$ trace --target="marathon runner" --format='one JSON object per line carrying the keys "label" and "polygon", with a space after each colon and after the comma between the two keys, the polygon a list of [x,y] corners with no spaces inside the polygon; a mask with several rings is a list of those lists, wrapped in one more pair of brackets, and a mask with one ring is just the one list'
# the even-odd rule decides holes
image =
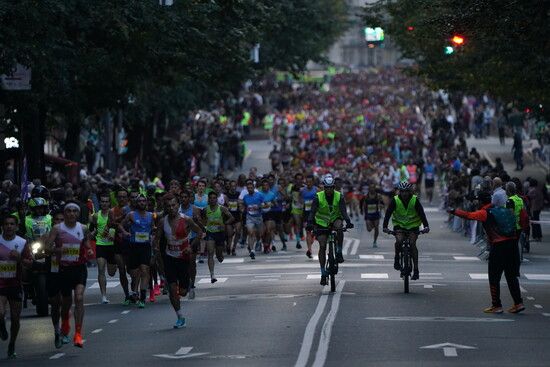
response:
{"label": "marathon runner", "polygon": [[[301,200],[303,201],[304,205],[303,209],[304,213],[302,221],[307,223],[308,218],[311,211],[312,205],[318,191],[317,187],[314,186],[314,176],[309,174],[306,178],[306,185],[300,191]],[[312,231],[307,231],[306,235],[306,239],[307,249],[306,256],[311,259],[312,257],[312,247],[314,240]]]}
{"label": "marathon runner", "polygon": [[192,251],[189,239],[191,231],[195,233],[202,233],[201,228],[194,222],[192,218],[180,213],[180,204],[176,196],[168,192],[164,197],[164,203],[167,214],[161,218],[154,241],[156,253],[160,251],[159,242],[165,242],[165,250],[163,256],[166,278],[169,288],[169,295],[171,304],[177,316],[177,320],[173,327],[177,329],[186,326],[186,320],[181,310],[181,306],[180,297],[185,297],[190,286],[189,282],[192,258]]}
{"label": "marathon runner", "polygon": [[370,232],[374,229],[374,235],[373,248],[377,248],[377,241],[379,234],[379,222],[381,215],[381,208],[385,207],[381,197],[376,191],[376,187],[373,183],[368,187],[368,191],[361,204],[361,210],[364,214],[366,225],[367,231]]}
{"label": "marathon runner", "polygon": [[217,260],[221,263],[224,259],[224,250],[226,238],[225,227],[228,224],[232,224],[235,220],[227,208],[218,204],[218,193],[212,190],[208,195],[208,204],[206,208],[202,209],[201,214],[202,223],[206,229],[206,234],[205,238],[208,256],[208,265],[212,284],[218,280],[214,277],[214,254],[216,254]]}
{"label": "marathon runner", "polygon": [[263,249],[264,254],[268,253],[273,249],[274,252],[276,249],[272,243],[276,226],[276,217],[277,215],[273,209],[276,204],[277,195],[272,191],[267,178],[263,178],[259,192],[262,198],[261,210],[264,226],[263,225],[264,230],[262,235]]}
{"label": "marathon runner", "polygon": [[[110,218],[109,223],[112,223],[110,227],[115,228],[114,248],[115,258],[118,267],[120,283],[125,295],[124,305],[129,305],[131,301],[129,290],[129,286],[127,274],[129,271],[127,267],[128,263],[128,241],[119,227],[125,217],[131,210],[130,206],[128,206],[128,192],[121,187],[116,190],[116,199],[117,205],[112,208],[110,212]],[[135,195],[137,198],[137,192]]]}
{"label": "marathon runner", "polygon": [[[145,304],[147,289],[149,285],[150,265],[152,254],[151,237],[154,227],[154,220],[153,213],[146,211],[147,199],[144,195],[139,194],[137,200],[137,207],[135,211],[131,211],[125,218],[119,226],[119,229],[130,242],[128,260],[128,265],[132,279],[132,291],[136,294],[139,286],[139,300],[136,305],[140,308],[144,308]],[[130,227],[130,232],[126,231],[125,227]]]}
{"label": "marathon runner", "polygon": [[[200,232],[190,231],[188,236],[191,247],[190,262],[190,272],[189,270],[190,283],[188,295],[190,300],[195,298],[195,282],[197,270],[196,265],[196,259],[200,247],[201,235],[197,235]],[[192,194],[186,190],[182,190],[180,196],[180,207],[179,212],[187,217],[194,220],[200,217],[200,210],[191,204],[191,200]],[[164,252],[162,246],[160,251]],[[166,207],[167,211],[170,208]]]}
{"label": "marathon runner", "polygon": [[239,207],[239,198],[240,194],[237,190],[237,181],[231,180],[228,185],[229,187],[226,194],[227,200],[226,204],[229,211],[235,220],[233,224],[226,225],[227,239],[228,255],[236,256],[236,245],[241,235],[242,227],[242,213]]}
{"label": "marathon runner", "polygon": [[59,279],[62,297],[62,325],[61,330],[55,329],[55,346],[59,346],[59,337],[64,345],[69,342],[70,324],[69,319],[73,293],[74,291],[74,308],[75,330],[73,341],[75,346],[83,348],[82,329],[84,314],[84,294],[87,278],[86,258],[94,255],[88,240],[89,236],[89,230],[77,220],[80,215],[80,206],[75,202],[67,202],[64,207],[64,222],[53,227],[46,242],[54,254],[60,257]]}
{"label": "marathon runner", "polygon": [[303,240],[302,236],[303,218],[303,213],[304,203],[302,198],[300,192],[303,186],[303,176],[300,172],[294,175],[294,183],[290,186],[291,206],[291,213],[293,217],[294,228],[294,232],[296,237],[296,248],[301,249],[302,247],[300,241]]}
{"label": "marathon runner", "polygon": [[117,263],[115,259],[115,250],[114,245],[115,229],[109,221],[110,217],[110,198],[108,193],[103,193],[99,195],[100,210],[93,215],[89,227],[91,233],[91,237],[96,239],[96,259],[98,267],[98,279],[101,295],[101,303],[105,304],[109,303],[106,293],[106,279],[105,270],[107,269],[109,276],[114,276],[117,268]]}
{"label": "marathon runner", "polygon": [[[5,341],[9,338],[7,354],[8,359],[12,359],[16,358],[15,345],[20,326],[20,318],[22,307],[22,295],[21,270],[23,266],[31,266],[32,261],[30,249],[25,239],[16,235],[18,227],[18,220],[17,216],[11,214],[7,214],[1,218],[2,232],[0,236],[0,340]],[[10,312],[10,332],[7,331],[5,318],[9,304]]]}
{"label": "marathon runner", "polygon": [[240,202],[241,210],[246,213],[246,223],[249,255],[253,261],[255,258],[255,252],[256,246],[261,246],[261,235],[263,232],[263,221],[261,211],[261,206],[263,202],[262,195],[258,192],[255,189],[253,180],[250,179],[246,181],[247,194],[245,194]]}

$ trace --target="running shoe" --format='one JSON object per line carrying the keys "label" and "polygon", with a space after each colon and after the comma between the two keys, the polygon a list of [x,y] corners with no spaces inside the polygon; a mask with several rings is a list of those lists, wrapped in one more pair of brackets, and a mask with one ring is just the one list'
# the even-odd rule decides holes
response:
{"label": "running shoe", "polygon": [[101,303],[104,304],[109,304],[109,301],[106,296],[102,296],[102,298]]}
{"label": "running shoe", "polygon": [[189,300],[191,300],[195,299],[195,289],[194,287],[190,287],[188,291],[188,296]]}
{"label": "running shoe", "polygon": [[54,344],[56,349],[60,349],[62,346],[63,345],[61,336],[62,335],[58,332],[55,333]]}
{"label": "running shoe", "polygon": [[125,306],[129,306],[130,304],[130,299],[128,298],[126,298],[123,302],[122,304]]}
{"label": "running shoe", "polygon": [[411,276],[411,280],[418,280],[419,278],[419,271],[417,270],[416,269],[413,273],[412,278]]}
{"label": "running shoe", "polygon": [[343,263],[344,261],[344,260],[343,256],[341,252],[337,252],[336,255],[336,261],[339,263]]}
{"label": "running shoe", "polygon": [[231,256],[236,256],[236,252],[234,248],[231,253]]}
{"label": "running shoe", "polygon": [[300,243],[301,242],[297,242],[296,244],[296,248],[299,249],[303,248],[302,247]]}
{"label": "running shoe", "polygon": [[137,302],[137,307],[141,309],[145,308],[145,302],[144,302],[140,300],[140,301]]}
{"label": "running shoe", "polygon": [[277,250],[276,246],[274,245],[271,246],[271,251],[274,252],[278,251]]}
{"label": "running shoe", "polygon": [[186,325],[186,319],[183,317],[179,318],[178,319],[174,325],[173,328],[175,329],[184,328]]}
{"label": "running shoe", "polygon": [[283,244],[281,251],[287,251],[287,245],[285,244]]}
{"label": "running shoe", "polygon": [[156,299],[155,298],[154,290],[150,290],[149,302],[154,303]]}
{"label": "running shoe", "polygon": [[492,306],[489,307],[484,309],[483,312],[486,313],[502,314],[503,312],[503,311],[502,307]]}
{"label": "running shoe", "polygon": [[306,253],[306,256],[311,259],[312,258],[313,258],[311,251],[308,250]]}
{"label": "running shoe", "polygon": [[250,254],[249,255],[252,260],[256,259],[255,258],[255,254],[254,251],[250,251]]}
{"label": "running shoe", "polygon": [[213,284],[217,282],[217,279],[212,277],[211,279],[211,283]]}
{"label": "running shoe", "polygon": [[73,341],[74,342],[74,346],[81,348],[83,348],[83,342],[82,337],[80,333],[75,333]]}
{"label": "running shoe", "polygon": [[70,342],[69,336],[64,334],[62,334],[61,337],[62,344],[69,344]]}
{"label": "running shoe", "polygon": [[154,286],[154,295],[156,296],[160,296],[161,294],[160,286],[158,284]]}
{"label": "running shoe", "polygon": [[396,257],[394,257],[394,269],[396,270],[400,270],[401,268],[399,261],[399,259],[396,255]]}
{"label": "running shoe", "polygon": [[17,355],[13,349],[8,349],[8,352],[7,359],[16,359],[17,357]]}
{"label": "running shoe", "polygon": [[325,286],[328,284],[327,277],[326,275],[323,275],[321,276],[320,285]]}
{"label": "running shoe", "polygon": [[375,241],[373,244],[373,248],[378,248],[377,244]]}
{"label": "running shoe", "polygon": [[520,304],[516,304],[511,307],[507,310],[510,313],[515,313],[513,314],[519,313],[525,310],[525,308],[523,304],[521,302]]}
{"label": "running shoe", "polygon": [[199,255],[198,263],[203,264],[204,262],[203,256],[201,255]]}
{"label": "running shoe", "polygon": [[257,241],[255,245],[255,249],[253,249],[257,252],[261,251],[262,246],[260,241]]}

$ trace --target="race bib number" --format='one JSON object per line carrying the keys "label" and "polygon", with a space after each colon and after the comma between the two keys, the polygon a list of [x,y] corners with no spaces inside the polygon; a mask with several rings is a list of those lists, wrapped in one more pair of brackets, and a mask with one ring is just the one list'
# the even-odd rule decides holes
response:
{"label": "race bib number", "polygon": [[253,216],[257,216],[259,214],[259,210],[258,205],[250,205],[247,207],[247,211],[249,215]]}
{"label": "race bib number", "polygon": [[266,213],[270,211],[271,209],[271,204],[269,203],[263,203],[262,206],[262,212]]}
{"label": "race bib number", "polygon": [[52,257],[51,260],[51,265],[50,272],[53,273],[58,273],[59,271],[59,260],[58,262],[57,258]]}
{"label": "race bib number", "polygon": [[371,213],[375,213],[378,212],[377,207],[377,205],[375,204],[371,204],[367,205],[367,212],[373,214]]}
{"label": "race bib number", "polygon": [[150,241],[150,233],[148,232],[136,232],[135,235],[135,242],[138,243],[145,243]]}
{"label": "race bib number", "polygon": [[230,211],[234,212],[238,210],[238,203],[235,201],[229,201],[228,203],[228,207]]}
{"label": "race bib number", "polygon": [[310,211],[312,206],[313,200],[305,200],[304,205],[304,210],[306,211]]}
{"label": "race bib number", "polygon": [[429,172],[427,173],[426,174],[426,179],[430,180],[434,179],[434,174],[430,172]]}
{"label": "race bib number", "polygon": [[17,270],[17,262],[15,261],[8,260],[4,261],[0,261],[0,278],[7,279],[16,278]]}
{"label": "race bib number", "polygon": [[77,262],[79,258],[80,252],[80,243],[75,243],[71,244],[65,244],[63,245],[62,254],[61,260],[65,262]]}

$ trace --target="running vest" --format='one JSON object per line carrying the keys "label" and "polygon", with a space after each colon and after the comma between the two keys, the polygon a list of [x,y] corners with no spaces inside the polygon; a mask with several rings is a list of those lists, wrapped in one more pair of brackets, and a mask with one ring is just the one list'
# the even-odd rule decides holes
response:
{"label": "running vest", "polygon": [[415,205],[417,200],[417,196],[415,195],[412,196],[406,209],[401,200],[397,194],[394,198],[396,206],[392,216],[392,222],[395,227],[399,227],[405,229],[410,229],[419,227],[422,223],[421,219],[416,210]]}
{"label": "running vest", "polygon": [[300,199],[301,198],[300,191],[291,191],[290,196],[291,194],[291,213],[299,215],[303,214],[303,204]]}
{"label": "running vest", "polygon": [[[96,246],[110,246],[114,245],[113,240],[103,237],[103,234],[108,222],[108,214],[104,216],[101,210],[97,214],[97,223]],[[112,228],[107,230],[112,237],[116,229]]]}
{"label": "running vest", "polygon": [[524,204],[523,199],[516,194],[508,198],[514,202],[514,213],[516,220],[516,229],[521,229],[520,220],[520,215],[522,208],[523,210]]}
{"label": "running vest", "polygon": [[407,165],[406,168],[408,172],[409,176],[409,183],[415,184],[417,181],[417,166],[415,165]]}
{"label": "running vest", "polygon": [[194,200],[193,205],[196,207],[201,209],[206,207],[208,203],[207,200],[207,195],[205,192],[200,198],[198,194],[195,194],[194,196]]}
{"label": "running vest", "polygon": [[29,215],[25,217],[25,226],[26,232],[25,234],[28,239],[34,240],[39,238],[51,231],[52,225],[52,216],[48,214],[48,215],[40,217],[33,217]]}
{"label": "running vest", "polygon": [[378,214],[380,213],[379,202],[380,204],[380,199],[377,194],[374,198],[369,197],[365,197],[365,201],[366,207],[365,216],[370,215]]}
{"label": "running vest", "polygon": [[209,206],[202,210],[206,210],[206,231],[212,233],[216,233],[223,232],[225,229],[221,208],[219,205],[213,212]]}
{"label": "running vest", "polygon": [[229,210],[232,214],[238,213],[239,211],[238,203],[239,193],[237,192],[232,194],[230,193],[227,194],[227,206]]}
{"label": "running vest", "polygon": [[22,238],[16,235],[13,239],[8,241],[0,234],[0,288],[15,287],[20,287],[21,269],[16,260],[12,260],[9,256],[10,252],[14,250],[21,254],[23,253],[26,241]]}
{"label": "running vest", "polygon": [[303,188],[300,192],[302,199],[304,203],[304,211],[308,211],[307,212],[311,211],[312,204],[315,197],[317,193],[317,188],[313,186],[311,189],[306,188],[308,187]]}
{"label": "running vest", "polygon": [[316,194],[319,204],[318,208],[315,215],[315,221],[317,225],[324,227],[328,227],[336,220],[342,218],[340,211],[339,205],[341,197],[341,193],[335,190],[333,196],[332,204],[329,204],[326,197],[325,191],[321,191]]}
{"label": "running vest", "polygon": [[[62,250],[60,261],[61,266],[73,266],[86,263],[86,259],[84,245],[84,226],[78,221],[75,226],[72,228],[67,227],[64,223],[59,224],[58,230],[58,234],[55,240],[55,244],[57,248],[61,248]],[[53,259],[52,260],[52,272],[55,272],[54,268]]]}
{"label": "running vest", "polygon": [[153,221],[153,214],[147,211],[145,217],[141,217],[136,211],[132,213],[134,221],[130,227],[130,235],[131,233],[130,241],[131,243],[140,244],[147,244],[151,242],[151,236]]}
{"label": "running vest", "polygon": [[174,233],[170,224],[169,216],[164,216],[163,226],[164,234],[166,238],[167,242],[166,249],[165,251],[166,255],[174,258],[187,259],[189,258],[189,254],[184,254],[184,250],[189,247],[189,239],[188,234],[186,228],[186,221],[185,217],[181,214],[179,214],[176,227]]}

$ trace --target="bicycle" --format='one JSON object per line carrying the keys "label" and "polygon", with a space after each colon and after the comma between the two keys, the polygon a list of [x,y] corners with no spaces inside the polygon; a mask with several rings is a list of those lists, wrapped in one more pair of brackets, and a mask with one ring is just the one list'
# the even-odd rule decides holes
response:
{"label": "bicycle", "polygon": [[339,232],[346,232],[347,228],[344,227],[335,229],[334,228],[326,229],[319,229],[315,231],[317,236],[321,233],[327,233],[327,241],[326,246],[327,256],[327,260],[325,264],[325,274],[328,274],[330,281],[330,292],[335,292],[336,286],[335,277],[338,272],[338,263],[336,257],[337,252],[336,247],[336,237]]}
{"label": "bicycle", "polygon": [[522,231],[519,238],[519,247],[520,257],[520,261],[523,262],[525,253],[529,253],[530,249],[530,245],[528,236],[527,235],[524,231]]}
{"label": "bicycle", "polygon": [[389,231],[389,234],[394,235],[401,233],[406,234],[401,244],[399,252],[399,259],[401,275],[404,281],[404,293],[409,293],[409,282],[413,267],[412,258],[412,251],[410,239],[410,234],[416,234],[418,235],[426,233],[423,231],[399,230],[395,230],[393,231]]}

